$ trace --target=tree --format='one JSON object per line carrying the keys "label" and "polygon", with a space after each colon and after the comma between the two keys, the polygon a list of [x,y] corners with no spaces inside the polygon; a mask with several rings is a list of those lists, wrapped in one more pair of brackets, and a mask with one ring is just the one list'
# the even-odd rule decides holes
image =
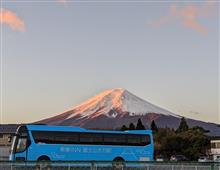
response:
{"label": "tree", "polygon": [[187,131],[189,128],[186,121],[184,117],[182,117],[181,120],[180,124],[176,132],[179,132],[177,133]]}
{"label": "tree", "polygon": [[141,119],[139,117],[136,128],[138,130],[145,130],[145,128],[143,124],[142,123]]}
{"label": "tree", "polygon": [[158,132],[154,134],[155,154],[162,154],[165,158],[169,159],[171,155],[176,154],[180,154],[184,155],[191,160],[197,160],[200,155],[205,155],[207,151],[210,147],[210,143],[209,138],[205,134],[200,128],[196,127],[197,128],[192,128],[186,131],[180,133],[176,133],[170,129],[166,128],[162,128],[158,129]]}
{"label": "tree", "polygon": [[158,130],[158,128],[154,120],[151,122],[151,129],[153,132],[157,132]]}
{"label": "tree", "polygon": [[135,125],[132,123],[130,123],[129,128],[129,130],[135,130]]}
{"label": "tree", "polygon": [[197,126],[195,126],[191,128],[191,130],[203,133],[207,133],[211,131],[207,130],[206,131],[203,127]]}
{"label": "tree", "polygon": [[124,125],[121,127],[121,131],[123,131],[128,130],[128,129],[126,125]]}

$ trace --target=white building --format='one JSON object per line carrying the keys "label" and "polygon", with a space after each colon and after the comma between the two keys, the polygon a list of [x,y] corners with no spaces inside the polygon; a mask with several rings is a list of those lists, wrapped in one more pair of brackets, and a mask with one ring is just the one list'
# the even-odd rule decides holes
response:
{"label": "white building", "polygon": [[13,133],[14,135],[17,128],[19,126],[15,124],[0,124],[0,160],[8,160],[9,156],[9,152],[11,145],[11,141],[8,140],[9,137],[13,136]]}
{"label": "white building", "polygon": [[219,161],[220,163],[220,130],[218,133],[218,136],[216,136],[212,137],[210,143],[211,141],[211,155],[213,156],[213,160],[215,161]]}

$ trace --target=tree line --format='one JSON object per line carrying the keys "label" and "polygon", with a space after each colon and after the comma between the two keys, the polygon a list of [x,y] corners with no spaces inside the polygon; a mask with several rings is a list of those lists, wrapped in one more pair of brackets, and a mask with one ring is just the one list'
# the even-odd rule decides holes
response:
{"label": "tree line", "polygon": [[[153,132],[155,149],[155,157],[159,156],[157,155],[162,155],[164,158],[169,159],[171,155],[175,155],[179,154],[184,155],[190,160],[197,160],[199,156],[204,155],[206,155],[208,150],[210,147],[210,142],[209,138],[206,134],[208,131],[199,126],[195,126],[191,128],[189,128],[189,127],[184,117],[183,117],[180,122],[179,127],[176,129],[164,128],[158,128],[155,121],[153,120],[150,127]],[[121,130],[135,130],[133,129],[141,130],[145,129],[145,128],[143,124],[140,119],[139,119],[136,126],[132,123],[129,124],[129,128],[124,125],[121,128]]]}
{"label": "tree line", "polygon": [[124,124],[121,128],[122,131],[129,130],[145,130],[146,129],[141,120],[142,119],[138,119],[136,126],[132,123],[129,124],[129,127],[128,127],[125,125]]}

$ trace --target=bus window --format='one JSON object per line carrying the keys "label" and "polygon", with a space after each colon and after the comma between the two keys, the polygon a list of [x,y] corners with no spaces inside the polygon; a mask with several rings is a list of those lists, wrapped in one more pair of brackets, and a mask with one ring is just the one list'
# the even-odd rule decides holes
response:
{"label": "bus window", "polygon": [[26,150],[27,144],[27,138],[25,138],[19,137],[18,140],[16,148],[16,152],[22,152]]}
{"label": "bus window", "polygon": [[77,133],[65,132],[55,132],[52,134],[54,137],[53,143],[60,144],[74,144],[78,143],[79,139],[79,135]]}
{"label": "bus window", "polygon": [[57,132],[41,131],[32,131],[32,133],[35,143],[41,144],[45,143],[46,144],[74,144],[79,142],[79,135],[77,133],[65,132]]}
{"label": "bus window", "polygon": [[17,131],[16,134],[13,139],[11,151],[9,152],[14,153],[21,152],[25,151],[30,144],[30,141],[26,126],[20,126]]}
{"label": "bus window", "polygon": [[80,143],[85,144],[102,144],[103,140],[103,136],[102,134],[92,133],[80,133]]}
{"label": "bus window", "polygon": [[140,145],[143,146],[151,144],[150,143],[150,136],[148,135],[144,136],[146,135],[139,136],[141,137]]}
{"label": "bus window", "polygon": [[109,145],[125,145],[130,146],[128,145],[135,146],[144,146],[150,144],[150,136],[148,135],[137,135],[129,134],[131,135],[115,134],[110,134],[92,133],[62,132],[39,131],[32,131],[32,133],[35,143],[41,144],[45,143],[46,144],[91,144],[96,145],[100,144]]}
{"label": "bus window", "polygon": [[135,145],[133,146],[138,145],[140,145],[141,140],[140,142],[140,136],[136,135],[127,135],[127,144],[130,145]]}
{"label": "bus window", "polygon": [[126,145],[127,141],[126,143],[126,136],[121,134],[104,134],[104,144],[111,145]]}
{"label": "bus window", "polygon": [[52,143],[50,142],[54,139],[51,138],[53,138],[52,134],[49,133],[45,131],[46,132],[36,131],[32,131],[32,135],[34,139],[35,143],[39,144],[42,143],[42,144],[45,143]]}

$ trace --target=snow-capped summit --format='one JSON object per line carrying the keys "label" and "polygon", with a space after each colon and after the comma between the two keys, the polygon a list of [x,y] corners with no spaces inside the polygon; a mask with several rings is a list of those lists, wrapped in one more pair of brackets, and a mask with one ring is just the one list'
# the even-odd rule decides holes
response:
{"label": "snow-capped summit", "polygon": [[[114,129],[119,128],[123,125],[129,126],[130,123],[136,123],[140,118],[145,126],[145,127],[149,127],[153,119],[159,127],[177,128],[180,122],[181,116],[175,114],[171,112],[150,103],[138,97],[126,90],[121,88],[107,90],[103,92],[76,106],[69,110],[50,118],[39,121],[34,123],[39,123],[51,125],[67,125],[80,126],[86,128],[97,129]],[[191,119],[186,119],[190,127],[195,126],[200,126],[204,128],[210,130],[218,128],[215,124],[208,123],[195,120]]]}
{"label": "snow-capped summit", "polygon": [[[159,107],[152,104],[138,97],[126,90],[122,88],[117,88],[113,89],[107,90],[91,98],[84,102],[65,112],[57,116],[47,119],[49,122],[52,121],[60,122],[65,121],[70,122],[70,120],[75,120],[73,121],[79,120],[94,119],[101,116],[105,116],[109,118],[111,118],[122,117],[126,115],[133,116],[143,116],[147,114],[157,114],[169,116],[179,117],[181,117],[177,115]],[[45,122],[45,120],[42,121]]]}
{"label": "snow-capped summit", "polygon": [[[106,115],[106,116],[115,118],[115,117],[119,115],[115,112],[113,113],[109,111],[113,110],[117,110],[121,112],[122,113],[129,113],[131,117],[132,116],[139,115],[144,115],[148,113],[154,113],[167,115],[178,116],[164,109],[158,107],[138,97],[126,90],[122,88],[115,88],[117,89],[113,89],[107,90],[95,96],[81,104],[77,106],[72,109],[73,113],[73,114],[69,115],[68,118],[73,118],[76,114],[80,114],[82,118],[83,117],[87,117],[93,115],[93,117],[101,114]],[[96,115],[92,114],[96,113]]]}

